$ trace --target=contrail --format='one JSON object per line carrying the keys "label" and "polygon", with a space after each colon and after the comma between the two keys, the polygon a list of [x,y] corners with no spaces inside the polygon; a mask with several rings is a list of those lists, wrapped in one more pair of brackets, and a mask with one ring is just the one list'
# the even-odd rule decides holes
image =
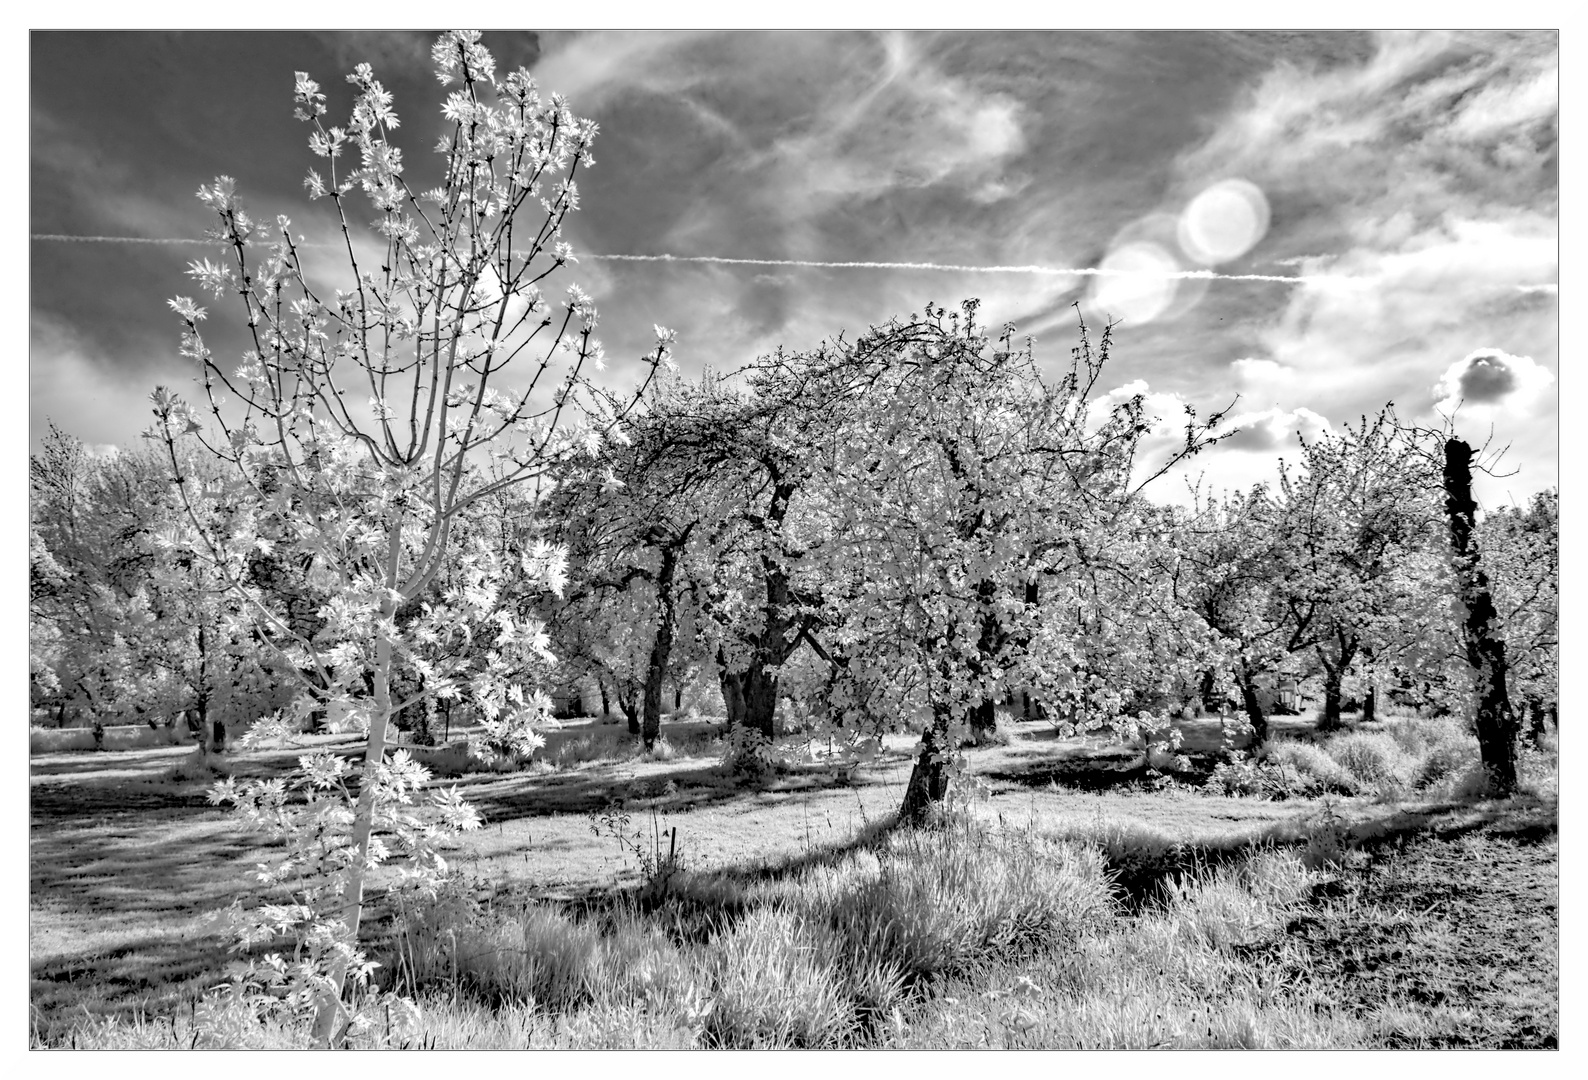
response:
{"label": "contrail", "polygon": [[971,267],[950,262],[820,262],[814,259],[731,259],[725,256],[600,256],[596,254],[584,254],[584,259],[595,259],[607,262],[706,262],[741,267],[807,267],[816,270],[936,270],[947,273],[1032,273],[1060,278],[1077,275],[1083,278],[1173,278],[1178,281],[1200,278],[1210,281],[1280,281],[1291,284],[1313,281],[1341,281],[1338,275],[1319,275],[1283,276],[1272,273],[1216,273],[1211,270],[1110,270],[1104,267]]}
{"label": "contrail", "polygon": [[[993,274],[1020,274],[1049,276],[1150,277],[1154,279],[1244,281],[1294,284],[1342,279],[1328,275],[1289,276],[1257,274],[1222,274],[1209,270],[1122,270],[1099,267],[1065,268],[1031,265],[1017,266],[1009,265],[987,266],[922,262],[793,260],[789,259],[757,259],[717,256],[691,256],[581,253],[578,257],[598,261],[704,264],[826,269],[913,270],[922,271]],[[35,241],[170,244],[210,244],[210,240],[46,234],[31,234]],[[306,243],[299,246],[326,247],[339,245]]]}
{"label": "contrail", "polygon": [[156,238],[76,235],[54,234],[31,234],[30,239],[48,241],[90,243],[133,243],[156,244],[208,244],[214,241],[200,239],[170,238]]}
{"label": "contrail", "polygon": [[[84,243],[113,243],[136,244],[177,245],[213,245],[221,242],[208,239],[128,237],[112,236],[53,234],[30,234],[31,240]],[[297,246],[315,248],[341,247],[336,243],[317,243],[299,242]]]}

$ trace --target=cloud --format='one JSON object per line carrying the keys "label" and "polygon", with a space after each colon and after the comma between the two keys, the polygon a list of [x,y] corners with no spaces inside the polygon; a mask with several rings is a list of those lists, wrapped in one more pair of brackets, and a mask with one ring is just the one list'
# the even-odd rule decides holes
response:
{"label": "cloud", "polygon": [[137,446],[140,434],[154,422],[146,399],[156,383],[163,382],[192,400],[197,392],[177,370],[168,369],[158,372],[160,362],[151,360],[135,366],[103,356],[68,324],[36,311],[31,315],[28,367],[30,429],[36,434],[45,430],[47,420],[93,446],[97,453],[116,446]]}
{"label": "cloud", "polygon": [[[1558,135],[1558,36],[1550,33],[1458,35],[1398,32],[1379,35],[1375,52],[1365,63],[1327,69],[1291,64],[1277,65],[1252,88],[1208,141],[1181,161],[1182,172],[1192,184],[1214,175],[1246,175],[1265,189],[1337,198],[1357,204],[1385,199],[1402,203],[1418,192],[1440,192],[1435,212],[1454,199],[1467,204],[1513,199],[1519,190],[1540,195],[1554,188],[1553,176],[1522,166],[1542,164],[1553,154]],[[1385,154],[1393,154],[1394,169],[1384,168]]]}
{"label": "cloud", "polygon": [[1234,415],[1221,426],[1221,430],[1236,432],[1220,443],[1220,447],[1226,451],[1258,451],[1266,453],[1296,447],[1298,435],[1311,440],[1334,430],[1327,418],[1303,406],[1289,410],[1274,408]]}
{"label": "cloud", "polygon": [[1548,370],[1528,356],[1515,356],[1498,349],[1483,348],[1474,351],[1448,368],[1432,392],[1437,401],[1436,409],[1447,415],[1458,408],[1483,411],[1501,409],[1522,416],[1530,415],[1540,395],[1555,379]]}

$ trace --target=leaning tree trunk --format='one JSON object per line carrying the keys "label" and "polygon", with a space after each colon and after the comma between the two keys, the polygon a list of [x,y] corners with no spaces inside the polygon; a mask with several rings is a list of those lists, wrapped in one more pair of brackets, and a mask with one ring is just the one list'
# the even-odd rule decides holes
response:
{"label": "leaning tree trunk", "polygon": [[946,797],[948,786],[948,750],[943,737],[949,726],[949,717],[935,708],[933,720],[923,733],[919,751],[906,788],[899,815],[901,823],[919,826],[927,821],[933,807],[941,804]]}
{"label": "leaning tree trunk", "polygon": [[1243,707],[1254,732],[1253,747],[1261,747],[1268,739],[1268,725],[1267,718],[1263,711],[1256,687],[1254,674],[1249,666],[1243,662],[1237,672],[1237,680],[1241,694]]}
{"label": "leaning tree trunk", "polygon": [[1461,607],[1464,612],[1462,635],[1467,660],[1474,673],[1477,700],[1477,730],[1481,758],[1494,793],[1504,795],[1515,791],[1518,721],[1508,697],[1506,648],[1495,627],[1497,615],[1489,583],[1471,539],[1477,508],[1471,489],[1471,448],[1463,440],[1449,439],[1445,445],[1443,478],[1446,509]]}

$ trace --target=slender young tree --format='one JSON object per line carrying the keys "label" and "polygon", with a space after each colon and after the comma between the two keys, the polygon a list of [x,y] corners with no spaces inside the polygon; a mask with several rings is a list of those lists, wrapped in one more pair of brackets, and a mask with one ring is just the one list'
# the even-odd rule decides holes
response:
{"label": "slender young tree", "polygon": [[[487,544],[460,552],[453,535],[467,509],[506,487],[533,480],[570,455],[600,448],[629,407],[594,389],[586,376],[602,359],[592,300],[573,285],[560,307],[542,295],[542,283],[571,258],[559,230],[578,205],[576,175],[590,166],[595,124],[575,117],[558,94],[544,100],[525,69],[500,78],[477,32],[453,32],[440,37],[431,54],[446,96],[439,184],[421,192],[409,185],[391,97],[364,63],[349,78],[357,95],[347,124],[327,127],[325,96],[306,72],[296,75],[296,116],[310,126],[309,146],[327,171],[309,170],[305,183],[311,198],[327,202],[341,248],[341,270],[321,273],[284,216],[263,228],[245,211],[228,177],[199,189],[224,256],[195,262],[190,271],[203,289],[232,303],[248,337],[240,364],[219,359],[199,330],[207,312],[187,296],[170,302],[184,324],[182,352],[198,365],[204,408],[197,410],[167,390],[156,391],[154,436],[170,452],[175,490],[194,520],[215,502],[244,507],[277,535],[329,595],[323,628],[311,638],[246,580],[243,567],[257,536],[214,539],[194,530],[189,542],[246,605],[262,643],[301,676],[302,693],[290,712],[256,729],[266,736],[300,728],[315,710],[367,734],[360,783],[344,832],[324,863],[333,871],[309,902],[329,969],[313,997],[315,1043],[329,1046],[347,1026],[342,990],[355,960],[366,876],[392,848],[376,832],[388,830],[423,872],[442,867],[403,807],[419,773],[404,751],[387,760],[388,721],[409,702],[393,700],[393,670],[400,655],[424,671],[415,643],[443,635],[449,625],[490,616],[504,644],[541,640],[538,622],[495,611],[490,591],[467,587],[511,572],[558,587],[551,550],[527,551],[511,570]],[[535,717],[531,694],[488,657],[477,668],[424,682],[421,694],[466,694],[487,716]],[[232,468],[226,485],[203,485],[180,468],[179,441],[193,438]],[[457,559],[466,587],[404,624],[396,616]],[[316,790],[348,790],[330,762],[310,770]],[[233,785],[211,796],[257,809],[264,794]],[[462,827],[478,820],[438,792],[441,818]],[[651,370],[666,357],[666,332],[649,360]],[[375,215],[369,228],[354,205],[361,198]]]}

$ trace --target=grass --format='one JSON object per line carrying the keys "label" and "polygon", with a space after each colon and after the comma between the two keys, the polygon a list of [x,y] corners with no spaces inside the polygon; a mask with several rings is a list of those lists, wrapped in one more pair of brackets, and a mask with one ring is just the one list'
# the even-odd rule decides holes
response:
{"label": "grass", "polygon": [[[420,1024],[364,1032],[360,1045],[601,1047],[830,1046],[1324,1046],[1547,1045],[1558,1036],[1553,746],[1523,756],[1524,795],[1502,803],[1448,798],[1451,773],[1417,790],[1428,761],[1446,745],[1442,728],[1406,724],[1288,752],[1337,769],[1364,793],[1324,807],[1317,799],[1224,798],[1193,788],[1126,785],[1095,791],[1053,785],[1043,762],[1085,759],[1092,749],[1038,740],[1014,723],[1008,745],[971,751],[972,765],[992,782],[993,800],[938,830],[888,829],[908,768],[903,741],[852,782],[791,774],[752,791],[724,782],[708,742],[670,724],[663,752],[598,758],[555,772],[470,775],[457,781],[490,810],[487,829],[448,856],[462,874],[435,903],[407,905],[373,926],[384,979],[423,1003]],[[240,895],[259,849],[195,797],[202,784],[170,776],[183,751],[151,749],[134,753],[35,757],[32,880],[33,1044],[56,1046],[301,1045],[303,1032],[192,1003],[220,968],[223,941],[200,917]],[[630,857],[591,838],[583,810],[614,798],[680,832],[683,871],[645,891]],[[1320,836],[1336,835],[1345,859],[1308,859]],[[608,734],[571,728],[553,734],[565,745]],[[242,771],[275,767],[252,757],[227,764]]]}
{"label": "grass", "polygon": [[[185,724],[152,728],[145,724],[131,725],[106,725],[103,730],[103,750],[109,751],[191,744],[193,739]],[[29,730],[30,754],[57,753],[72,751],[94,751],[96,748],[92,729],[87,727],[47,728],[34,727]]]}

